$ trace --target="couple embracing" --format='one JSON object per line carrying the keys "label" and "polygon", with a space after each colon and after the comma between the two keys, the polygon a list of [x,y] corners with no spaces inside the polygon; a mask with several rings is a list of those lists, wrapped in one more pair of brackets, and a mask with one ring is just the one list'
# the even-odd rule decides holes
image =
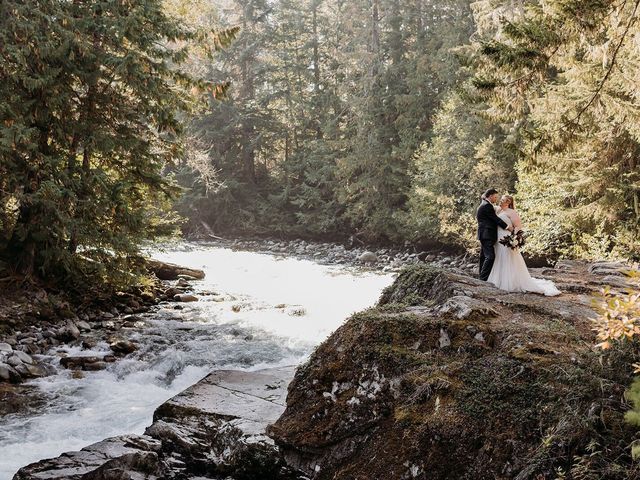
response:
{"label": "couple embracing", "polygon": [[[530,292],[542,294],[548,296],[555,296],[561,293],[551,281],[531,277],[525,262],[518,248],[513,248],[501,242],[507,236],[521,232],[522,222],[515,208],[513,196],[504,195],[499,199],[499,193],[494,189],[489,189],[482,195],[482,202],[477,211],[478,229],[478,238],[481,244],[480,271],[480,279],[491,283],[500,289],[512,292]],[[499,204],[494,206],[499,200]]]}

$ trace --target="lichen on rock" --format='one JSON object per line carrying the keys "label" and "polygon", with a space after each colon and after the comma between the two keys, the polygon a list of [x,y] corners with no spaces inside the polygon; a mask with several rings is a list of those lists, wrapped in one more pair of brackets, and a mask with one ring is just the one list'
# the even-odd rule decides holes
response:
{"label": "lichen on rock", "polygon": [[377,307],[354,315],[326,341],[297,372],[289,388],[285,413],[267,430],[290,463],[312,479],[414,478],[467,480],[584,478],[613,479],[640,478],[640,471],[631,458],[629,446],[637,436],[635,429],[624,422],[624,391],[631,381],[630,365],[640,351],[634,344],[605,353],[592,349],[594,337],[590,320],[593,313],[583,294],[594,291],[601,280],[584,263],[564,262],[561,269],[533,272],[553,279],[565,293],[557,298],[503,292],[466,275],[416,265],[401,273],[394,285],[385,290]]}

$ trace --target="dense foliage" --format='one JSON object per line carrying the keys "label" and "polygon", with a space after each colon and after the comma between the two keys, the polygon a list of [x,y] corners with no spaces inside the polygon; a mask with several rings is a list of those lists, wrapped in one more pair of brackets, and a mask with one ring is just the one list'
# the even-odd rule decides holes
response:
{"label": "dense foliage", "polygon": [[[520,147],[521,153],[515,165],[518,181],[517,189],[526,219],[534,234],[532,246],[538,250],[589,258],[600,258],[611,254],[622,256],[640,256],[640,165],[638,161],[640,150],[640,99],[637,85],[640,78],[640,63],[638,11],[639,2],[613,1],[552,0],[514,6],[504,13],[510,19],[480,33],[478,50],[485,60],[476,73],[475,84],[490,95],[495,119],[512,127],[521,138]],[[483,1],[475,4],[477,13],[495,14],[496,1]]]}
{"label": "dense foliage", "polygon": [[215,233],[244,232],[339,238],[355,233],[363,240],[402,240],[405,236],[405,208],[411,187],[412,155],[431,135],[433,115],[447,91],[456,84],[460,69],[451,48],[464,44],[472,33],[471,11],[467,1],[449,0],[443,2],[395,0],[283,0],[276,2],[251,0],[220,2],[220,21],[222,26],[240,25],[241,31],[236,41],[218,57],[210,72],[212,81],[231,81],[228,98],[214,103],[209,113],[193,122],[196,139],[206,146],[219,183],[214,190],[201,183],[181,204],[181,212],[192,219],[192,227],[200,227],[203,220]]}
{"label": "dense foliage", "polygon": [[[189,190],[176,205],[191,231],[203,228],[214,234],[249,233],[341,239],[352,235],[363,241],[437,243],[474,248],[474,215],[480,192],[489,186],[514,193],[531,238],[527,248],[536,253],[584,257],[638,257],[640,218],[639,117],[638,2],[553,0],[519,3],[503,0],[415,0],[226,0],[213,4],[204,0],[62,2],[55,0],[19,2],[8,0],[0,8],[0,261],[26,273],[59,274],[98,264],[123,262],[141,239],[173,230],[177,219],[163,208],[178,190],[174,178]],[[241,32],[213,61],[202,31],[215,28]],[[205,114],[190,115],[200,78],[217,85]],[[209,41],[215,47],[229,42],[230,34]],[[182,142],[185,120],[189,141]]]}
{"label": "dense foliage", "polygon": [[502,0],[463,1],[342,0],[280,0],[276,2],[227,0],[220,5],[219,25],[242,27],[238,40],[209,67],[210,80],[231,82],[228,99],[215,102],[208,114],[194,120],[193,137],[208,150],[208,167],[218,173],[213,186],[190,174],[183,178],[196,186],[180,205],[180,211],[191,219],[190,229],[205,227],[211,233],[256,233],[339,238],[354,234],[365,241],[404,241],[444,243],[466,247],[474,246],[474,211],[481,193],[487,186],[514,193],[531,236],[530,252],[583,257],[638,256],[639,201],[637,64],[637,4],[621,1],[590,2],[557,0],[521,3]]}
{"label": "dense foliage", "polygon": [[191,109],[194,101],[189,89],[206,86],[175,68],[187,58],[189,42],[205,37],[166,15],[161,0],[136,1],[116,0],[73,2],[54,0],[5,1],[0,4],[0,254],[6,265],[27,275],[64,276],[98,272],[105,267],[115,271],[136,249],[140,239],[176,229],[175,218],[162,207],[178,191],[174,182],[162,173],[166,164],[181,156],[180,133],[184,129],[178,115]]}

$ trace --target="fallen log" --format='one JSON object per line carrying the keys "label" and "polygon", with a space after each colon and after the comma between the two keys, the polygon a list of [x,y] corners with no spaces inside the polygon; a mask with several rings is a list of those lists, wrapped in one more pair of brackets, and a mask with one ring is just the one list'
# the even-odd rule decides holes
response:
{"label": "fallen log", "polygon": [[146,259],[146,265],[148,270],[153,273],[161,280],[176,280],[181,274],[199,280],[205,277],[204,271],[198,269],[194,269],[154,259]]}

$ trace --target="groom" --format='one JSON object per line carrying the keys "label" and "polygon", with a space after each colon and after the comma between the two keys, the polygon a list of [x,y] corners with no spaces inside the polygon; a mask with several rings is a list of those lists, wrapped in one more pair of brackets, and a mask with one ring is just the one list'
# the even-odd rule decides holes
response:
{"label": "groom", "polygon": [[481,245],[480,268],[479,279],[486,281],[490,275],[495,259],[495,253],[494,246],[497,241],[498,236],[497,231],[498,226],[510,231],[511,229],[504,221],[497,216],[493,205],[498,199],[498,192],[494,189],[489,189],[482,195],[482,202],[477,211],[478,231],[478,239]]}

